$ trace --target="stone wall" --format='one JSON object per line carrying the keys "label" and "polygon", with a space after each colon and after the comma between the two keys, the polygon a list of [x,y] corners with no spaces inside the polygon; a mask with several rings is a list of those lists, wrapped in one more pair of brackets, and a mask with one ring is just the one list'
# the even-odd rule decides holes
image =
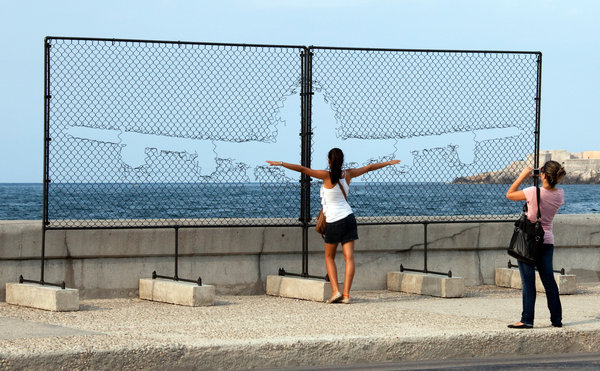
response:
{"label": "stone wall", "polygon": [[[68,287],[80,289],[81,298],[137,296],[139,278],[150,278],[153,270],[162,275],[174,275],[174,229],[128,229],[124,230],[89,230],[47,231],[45,280],[49,282],[65,281]],[[255,228],[201,228],[179,229],[179,277],[196,279],[200,276],[204,283],[216,285],[217,293],[228,294],[263,294],[266,276],[276,274],[281,266],[289,272],[300,273],[302,268],[301,251],[301,229],[297,227],[259,227]],[[464,277],[467,285],[494,284],[494,268],[506,266],[509,258],[505,251],[512,232],[512,223],[453,223],[428,225],[428,269],[443,272],[452,271],[454,276]],[[356,243],[355,257],[357,266],[353,289],[386,289],[386,272],[399,270],[401,264],[408,268],[422,269],[424,262],[423,243],[424,233],[423,224],[408,225],[359,226],[359,239]],[[579,278],[597,280],[600,269],[600,214],[586,215],[558,215],[555,221],[556,244],[555,267],[577,274]],[[19,275],[32,279],[40,279],[41,221],[0,221],[0,300],[4,300],[6,282],[17,282]],[[312,229],[309,233],[309,271],[311,275],[324,276],[323,241]],[[343,277],[343,257],[340,249],[338,253],[339,274]]]}

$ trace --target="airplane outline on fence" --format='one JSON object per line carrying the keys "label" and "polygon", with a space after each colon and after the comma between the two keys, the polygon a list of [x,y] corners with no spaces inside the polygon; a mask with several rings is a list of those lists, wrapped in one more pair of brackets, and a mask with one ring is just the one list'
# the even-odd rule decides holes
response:
{"label": "airplane outline on fence", "polygon": [[[256,181],[253,169],[264,165],[265,156],[274,156],[278,158],[291,159],[299,155],[299,148],[290,148],[281,142],[231,142],[201,139],[174,137],[110,129],[99,129],[81,125],[68,127],[67,133],[73,138],[121,145],[121,161],[134,169],[146,166],[146,155],[149,150],[156,150],[166,153],[179,153],[185,156],[186,161],[197,161],[200,176],[211,176],[217,169],[218,160],[228,159],[245,163],[250,171],[249,178]],[[314,145],[313,168],[326,167],[326,152],[329,148],[337,146],[343,149],[350,149],[352,163],[361,165],[383,158],[397,158],[402,160],[402,167],[410,167],[414,156],[424,150],[443,148],[451,148],[456,151],[461,164],[473,164],[475,148],[478,142],[489,140],[518,136],[522,131],[516,127],[482,129],[476,130],[406,138],[368,139],[371,144],[375,141],[378,152],[367,158],[360,158],[360,152],[351,150],[361,146],[365,139],[340,139],[335,134],[337,127],[324,125],[314,129],[321,138],[329,138]],[[298,133],[288,133],[289,127],[278,135],[298,135]],[[265,155],[253,160],[249,156],[261,153]],[[294,157],[294,151],[298,152]]]}
{"label": "airplane outline on fence", "polygon": [[[162,153],[177,153],[186,161],[193,161],[197,179],[214,175],[219,164],[225,161],[245,163],[246,178],[252,181],[261,181],[256,178],[257,169],[266,166],[264,161],[270,159],[283,160],[291,163],[300,158],[300,146],[299,125],[289,125],[290,118],[298,116],[297,108],[300,104],[299,95],[295,94],[287,97],[279,108],[279,118],[274,122],[277,140],[273,141],[228,141],[148,134],[120,129],[102,129],[84,123],[66,128],[66,132],[73,138],[121,145],[121,161],[134,170],[142,170],[153,150]],[[374,139],[340,138],[344,127],[320,92],[313,97],[312,153],[311,168],[327,168],[326,156],[331,147],[340,147],[346,154],[346,165],[361,166],[370,163],[394,158],[402,160],[401,165],[394,167],[394,171],[401,173],[413,165],[413,159],[425,150],[438,149],[449,149],[455,151],[461,164],[472,164],[475,160],[475,149],[478,142],[522,135],[522,130],[515,125],[509,126],[505,123],[492,128],[456,131],[430,135],[401,138]],[[297,140],[294,145],[290,140]],[[290,181],[296,180],[286,177]]]}

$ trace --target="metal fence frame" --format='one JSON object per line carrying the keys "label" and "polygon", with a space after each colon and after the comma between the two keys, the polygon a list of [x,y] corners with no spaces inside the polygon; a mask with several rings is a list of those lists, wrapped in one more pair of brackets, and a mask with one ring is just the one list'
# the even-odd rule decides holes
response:
{"label": "metal fence frame", "polygon": [[[468,50],[405,49],[377,48],[329,47],[331,46],[310,46],[308,54],[310,59],[309,64],[312,65],[312,60],[313,50],[361,51],[368,52],[397,52],[420,53],[447,53],[470,54],[520,54],[535,55],[537,63],[537,78],[535,104],[535,119],[533,156],[534,160],[534,168],[539,168],[539,151],[541,99],[541,86],[542,52],[522,51]],[[409,271],[445,275],[452,278],[452,271],[444,272],[439,272],[428,269],[428,225],[433,224],[451,224],[474,223],[509,222],[513,222],[515,219],[474,219],[467,220],[423,220],[419,221],[363,222],[358,221],[358,225],[382,225],[405,224],[423,224],[423,239],[424,255],[423,268],[419,269],[407,268],[400,264],[399,271]],[[302,274],[291,274],[298,276],[319,278],[314,276],[310,276],[304,268],[307,263],[307,255],[303,253],[303,270]],[[533,184],[537,187],[539,182],[539,178],[533,177]],[[286,275],[285,269],[281,268],[279,272],[280,275]],[[314,93],[311,89],[308,96],[312,96]],[[311,68],[310,82],[312,83],[312,70]],[[312,135],[312,130],[309,126],[308,131]],[[327,275],[324,279],[328,280]]]}
{"label": "metal fence frame", "polygon": [[[300,180],[300,199],[298,223],[276,224],[205,224],[167,225],[121,226],[52,227],[48,214],[50,175],[50,116],[51,85],[50,66],[50,56],[51,40],[148,43],[191,45],[202,45],[232,47],[254,47],[297,48],[301,50],[300,58],[301,80],[300,84],[301,116],[300,130],[301,144],[301,153],[300,164],[311,168],[312,112],[313,81],[312,72],[312,58],[314,50],[330,50],[435,53],[533,54],[537,56],[537,92],[535,101],[534,162],[534,167],[539,167],[539,145],[541,90],[541,70],[542,54],[538,52],[471,50],[396,49],[366,48],[346,48],[336,47],[246,44],[199,43],[191,42],[146,40],[57,37],[45,37],[44,42],[44,162],[43,179],[43,208],[40,280],[32,280],[19,277],[19,282],[28,282],[65,287],[65,283],[45,283],[44,276],[46,231],[51,230],[88,229],[119,229],[164,228],[171,227],[175,229],[174,257],[174,276],[161,276],[153,272],[153,278],[165,278],[184,281],[195,282],[201,285],[201,278],[193,280],[178,277],[178,232],[180,228],[198,228],[262,226],[297,227],[302,228],[302,273],[288,273],[281,267],[278,274],[329,279],[326,277],[309,275],[308,262],[308,235],[310,227],[314,225],[310,210],[311,186],[311,178],[302,174]],[[358,222],[363,225],[400,224],[422,224],[424,228],[424,269],[410,269],[400,266],[400,270],[405,270],[448,275],[452,275],[451,271],[444,273],[427,270],[427,228],[429,224],[448,223],[473,223],[506,222],[510,219],[479,220],[430,220],[387,222]]]}

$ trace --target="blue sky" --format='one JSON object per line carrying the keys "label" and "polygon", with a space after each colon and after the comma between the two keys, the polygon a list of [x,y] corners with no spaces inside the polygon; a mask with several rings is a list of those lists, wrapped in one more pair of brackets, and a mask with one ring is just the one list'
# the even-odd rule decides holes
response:
{"label": "blue sky", "polygon": [[58,1],[10,1],[3,4],[0,25],[0,87],[0,182],[42,182],[43,126],[43,37],[48,36],[65,36],[275,44],[431,49],[508,50],[539,51],[543,52],[541,149],[565,149],[572,152],[599,150],[600,123],[597,117],[600,80],[600,1],[456,1],[329,0],[171,1]]}

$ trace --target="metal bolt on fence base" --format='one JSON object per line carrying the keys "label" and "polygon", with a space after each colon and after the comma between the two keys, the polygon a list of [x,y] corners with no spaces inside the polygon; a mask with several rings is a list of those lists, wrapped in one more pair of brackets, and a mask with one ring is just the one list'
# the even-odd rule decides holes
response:
{"label": "metal bolt on fence base", "polygon": [[324,276],[317,276],[301,273],[303,274],[292,273],[288,272],[283,268],[279,268],[278,273],[279,276],[293,276],[305,278],[323,279],[327,282],[329,282],[329,278],[327,274]]}
{"label": "metal bolt on fence base", "polygon": [[[515,265],[509,260],[507,265],[509,269],[514,268],[518,268],[518,265]],[[562,275],[566,275],[564,267],[559,270],[553,270],[553,272],[558,273],[560,273]],[[535,270],[537,270],[537,267],[535,267]]]}
{"label": "metal bolt on fence base", "polygon": [[160,278],[178,281],[188,282],[195,283],[199,286],[202,286],[202,281],[201,276],[200,278],[199,276],[197,280],[184,279],[177,276],[172,277],[159,275],[154,270],[152,273],[152,279]]}
{"label": "metal bolt on fence base", "polygon": [[402,263],[400,266],[400,272],[409,271],[414,272],[418,272],[427,274],[431,274],[444,275],[450,277],[448,278],[452,278],[452,271],[450,270],[446,273],[442,272],[438,272],[425,269],[421,270],[417,269],[411,269],[403,267]]}
{"label": "metal bolt on fence base", "polygon": [[34,280],[23,279],[25,278],[21,275],[19,277],[19,282],[20,284],[25,283],[34,283],[42,285],[42,286],[47,285],[58,287],[62,288],[60,289],[65,289],[66,287],[66,283],[63,281],[59,284],[52,283],[46,282],[42,280],[38,281]]}

